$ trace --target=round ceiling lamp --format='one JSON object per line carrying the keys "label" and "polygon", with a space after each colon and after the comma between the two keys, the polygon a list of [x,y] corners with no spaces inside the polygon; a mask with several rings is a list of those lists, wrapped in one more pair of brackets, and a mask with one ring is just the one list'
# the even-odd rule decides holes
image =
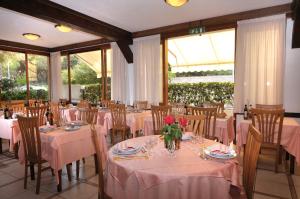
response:
{"label": "round ceiling lamp", "polygon": [[37,34],[31,33],[24,33],[23,36],[24,37],[29,40],[33,40],[32,41],[39,39],[41,36]]}
{"label": "round ceiling lamp", "polygon": [[166,3],[174,7],[179,7],[187,3],[189,0],[165,0]]}
{"label": "round ceiling lamp", "polygon": [[55,28],[62,32],[68,32],[72,31],[72,28],[71,27],[59,24],[58,24],[54,26],[56,27]]}

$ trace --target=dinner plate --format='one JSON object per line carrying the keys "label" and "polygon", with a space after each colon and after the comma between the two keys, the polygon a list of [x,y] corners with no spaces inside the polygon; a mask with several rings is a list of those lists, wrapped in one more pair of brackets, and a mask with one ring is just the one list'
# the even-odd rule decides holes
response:
{"label": "dinner plate", "polygon": [[45,126],[41,127],[39,127],[39,131],[42,133],[46,133],[55,129],[55,127],[53,127],[49,126],[51,127]]}
{"label": "dinner plate", "polygon": [[192,139],[193,138],[192,135],[187,134],[183,134],[181,140],[183,141],[187,141]]}
{"label": "dinner plate", "polygon": [[113,148],[112,152],[117,155],[130,155],[138,153],[141,149],[141,147],[139,146],[128,146],[124,147],[119,144],[117,145]]}
{"label": "dinner plate", "polygon": [[79,127],[81,126],[68,126],[63,129],[66,131],[75,131],[81,128]]}
{"label": "dinner plate", "polygon": [[228,148],[228,150],[226,152],[221,150],[220,151],[220,147],[209,147],[204,150],[204,152],[205,154],[211,157],[219,159],[229,159],[236,158],[237,154],[236,154],[235,150]]}

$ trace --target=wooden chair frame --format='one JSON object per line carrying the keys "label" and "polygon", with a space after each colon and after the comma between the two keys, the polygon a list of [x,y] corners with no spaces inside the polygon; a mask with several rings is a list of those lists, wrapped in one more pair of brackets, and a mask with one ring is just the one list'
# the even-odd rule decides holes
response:
{"label": "wooden chair frame", "polygon": [[38,117],[38,122],[39,126],[41,126],[45,125],[45,114],[47,110],[48,106],[41,106],[39,107],[27,107],[26,109],[27,113],[27,117]]}
{"label": "wooden chair frame", "polygon": [[154,135],[159,135],[161,130],[165,124],[164,121],[164,119],[166,116],[171,114],[172,107],[170,106],[153,106],[152,104],[151,108],[153,124],[153,127]]}

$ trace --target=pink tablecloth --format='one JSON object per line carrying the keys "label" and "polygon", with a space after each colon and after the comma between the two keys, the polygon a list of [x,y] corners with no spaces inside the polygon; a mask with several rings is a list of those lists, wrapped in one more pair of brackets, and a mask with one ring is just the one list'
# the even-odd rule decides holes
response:
{"label": "pink tablecloth", "polygon": [[[220,162],[213,160],[204,160],[198,156],[199,144],[193,144],[190,142],[181,142],[181,148],[175,152],[176,157],[170,157],[164,146],[163,140],[158,143],[153,149],[151,159],[118,160],[114,160],[111,149],[108,154],[107,173],[107,183],[106,192],[114,199],[164,199],[168,198],[177,199],[187,198],[191,199],[210,198],[223,198],[221,199],[231,198],[229,193],[231,185],[239,187],[239,168],[236,160],[229,160],[224,162]],[[124,141],[128,145],[140,143],[144,144],[146,140],[158,136],[145,136]],[[206,145],[216,144],[211,141],[205,140]]]}
{"label": "pink tablecloth", "polygon": [[[138,113],[130,112],[126,114],[126,122],[129,127],[130,127],[131,132],[135,137],[135,132],[144,128],[144,120],[145,118],[150,116],[151,115],[151,111],[145,111]],[[106,131],[106,132],[110,129],[112,128],[112,122],[111,113],[109,112],[107,112],[104,117],[104,127]]]}
{"label": "pink tablecloth", "polygon": [[65,122],[75,121],[76,120],[76,116],[77,108],[75,107],[71,107],[73,108],[62,108],[61,110],[61,114],[62,118],[66,121]]}
{"label": "pink tablecloth", "polygon": [[[42,158],[48,161],[51,167],[56,173],[63,168],[63,166],[74,161],[82,159],[83,157],[87,157],[93,154],[95,154],[95,150],[91,135],[90,126],[86,125],[87,126],[82,126],[79,130],[68,132],[62,129],[58,129],[54,131],[46,133],[41,133],[41,138]],[[102,152],[102,156],[103,164],[107,163],[106,162],[107,156],[107,145],[105,137],[105,133],[101,126],[96,126],[97,133],[99,134],[99,140]],[[24,164],[24,153],[22,143],[19,150],[19,161]]]}
{"label": "pink tablecloth", "polygon": [[[298,164],[300,164],[300,123],[293,118],[284,118],[282,131],[281,140],[281,144],[284,148],[287,151],[294,156]],[[238,126],[237,131],[237,145],[240,147],[245,144],[246,144],[248,129],[251,122],[250,120],[242,120]]]}
{"label": "pink tablecloth", "polygon": [[[233,142],[234,136],[234,125],[233,118],[231,115],[230,117],[222,119],[221,118],[217,118],[216,122],[216,126],[215,133],[216,137],[225,144],[229,145],[232,140]],[[144,121],[144,134],[147,135],[153,135],[153,121],[151,116],[148,116]],[[212,131],[212,128],[211,129]]]}
{"label": "pink tablecloth", "polygon": [[20,135],[20,131],[17,119],[4,119],[3,117],[1,118],[0,119],[0,138],[11,140],[10,141],[9,151],[13,151],[14,145],[15,144],[17,143],[18,139],[18,138],[21,134]]}

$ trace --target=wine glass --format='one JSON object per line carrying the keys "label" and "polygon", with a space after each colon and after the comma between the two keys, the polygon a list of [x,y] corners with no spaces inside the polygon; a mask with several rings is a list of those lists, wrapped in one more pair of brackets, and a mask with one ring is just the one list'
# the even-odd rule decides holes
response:
{"label": "wine glass", "polygon": [[168,150],[170,157],[175,157],[175,141],[169,141],[168,144]]}

